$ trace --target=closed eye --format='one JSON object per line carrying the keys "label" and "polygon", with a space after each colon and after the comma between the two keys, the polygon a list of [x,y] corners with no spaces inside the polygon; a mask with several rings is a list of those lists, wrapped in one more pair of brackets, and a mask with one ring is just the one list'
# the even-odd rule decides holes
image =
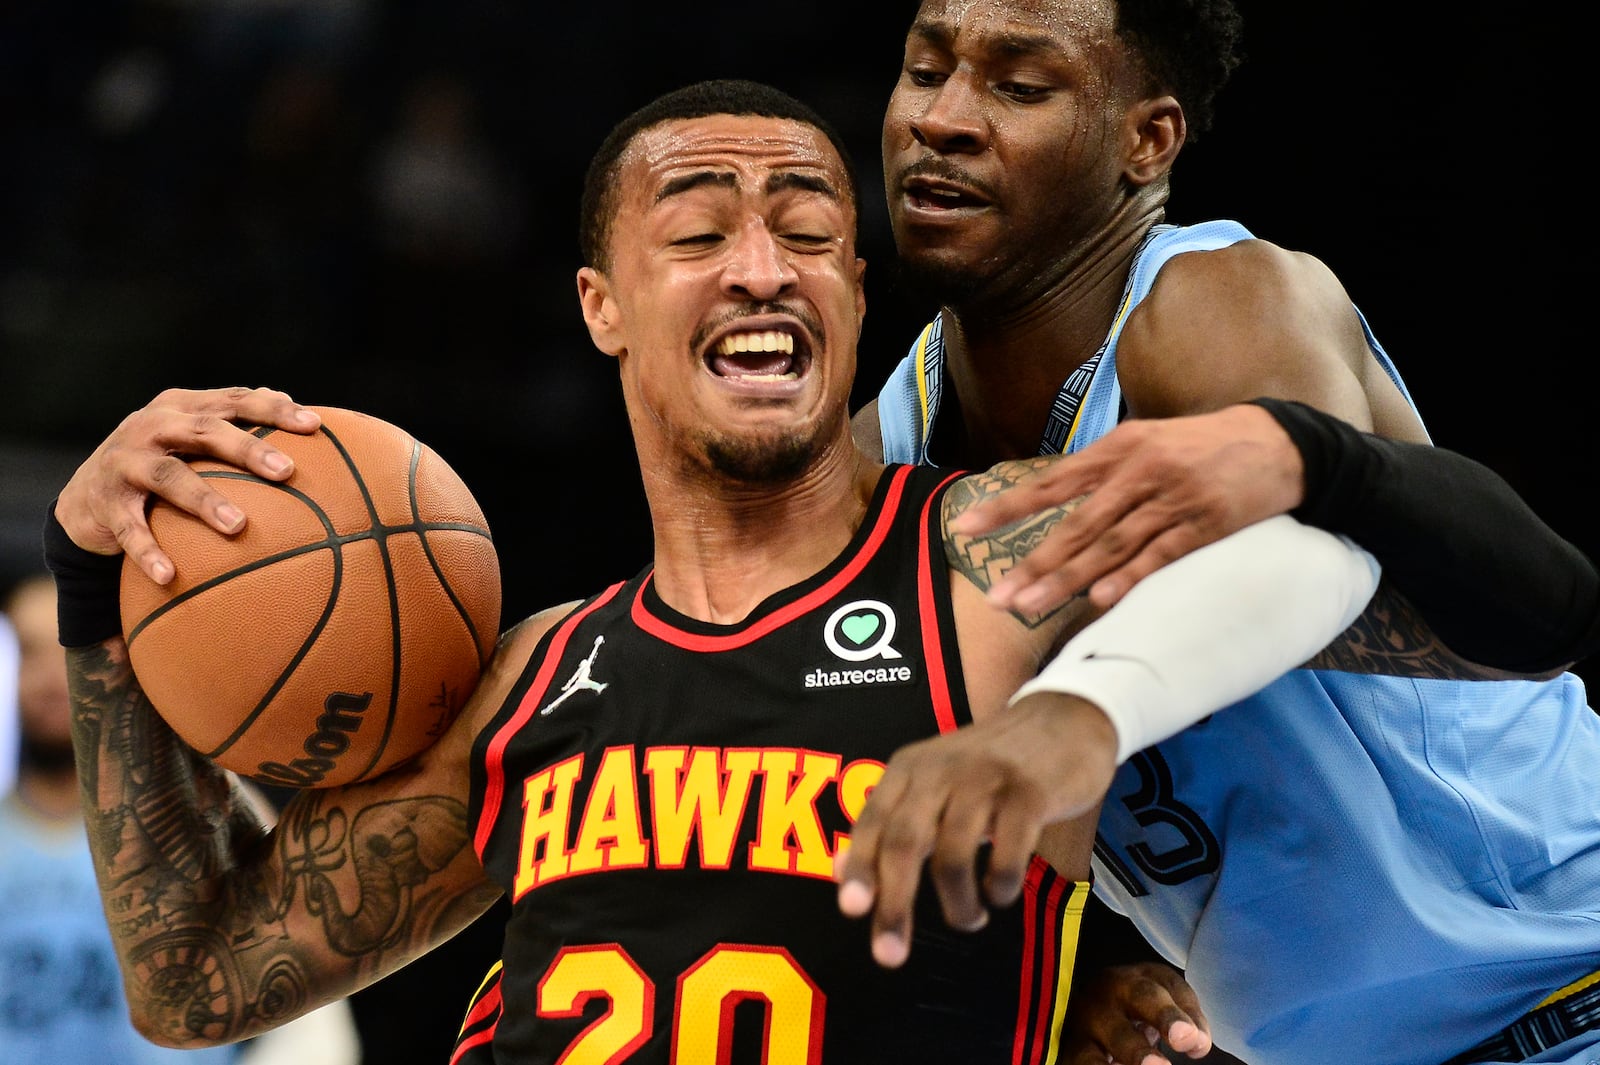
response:
{"label": "closed eye", "polygon": [[1029,101],[1044,97],[1050,92],[1050,88],[1015,82],[1004,82],[997,85],[998,91],[1016,100]]}

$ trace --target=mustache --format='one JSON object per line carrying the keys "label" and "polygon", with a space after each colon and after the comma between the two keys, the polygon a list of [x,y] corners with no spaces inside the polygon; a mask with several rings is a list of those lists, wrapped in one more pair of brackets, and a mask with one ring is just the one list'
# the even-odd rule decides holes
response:
{"label": "mustache", "polygon": [[907,180],[919,177],[941,179],[973,190],[990,199],[998,199],[998,194],[990,185],[956,166],[943,157],[932,155],[927,155],[900,170],[897,176],[897,185],[902,187]]}
{"label": "mustache", "polygon": [[784,315],[797,319],[819,347],[825,343],[826,336],[822,321],[806,307],[782,301],[760,301],[750,303],[720,315],[705,323],[696,331],[692,339],[692,346],[695,351],[703,348],[711,336],[743,320],[770,315]]}

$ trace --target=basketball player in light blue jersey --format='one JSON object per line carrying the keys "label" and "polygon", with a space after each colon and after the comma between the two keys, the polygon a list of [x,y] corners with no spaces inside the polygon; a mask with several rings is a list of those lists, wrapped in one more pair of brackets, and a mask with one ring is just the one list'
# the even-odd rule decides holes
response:
{"label": "basketball player in light blue jersey", "polygon": [[[1577,676],[1559,670],[1594,647],[1594,588],[1551,586],[1549,559],[1480,552],[1482,530],[1464,527],[1455,538],[1410,547],[1437,558],[1427,578],[1404,593],[1449,608],[1451,565],[1476,558],[1452,579],[1521,582],[1538,610],[1508,618],[1484,641],[1485,618],[1423,608],[1453,649],[1548,676],[1540,681],[1422,681],[1300,670],[1190,728],[1160,716],[1120,723],[1119,767],[1100,820],[1094,885],[1198,990],[1217,1045],[1254,1065],[1464,1065],[1469,1062],[1600,1063],[1600,725]],[[1215,95],[1235,65],[1239,20],[1231,4],[1146,0],[924,0],[916,15],[885,120],[883,150],[890,214],[905,274],[923,283],[942,307],[855,427],[887,459],[966,468],[1041,453],[1129,455],[1169,431],[1207,442],[1206,420],[1289,436],[1304,448],[1306,481],[1318,483],[1315,520],[1362,540],[1367,505],[1451,508],[1470,520],[1473,500],[1492,487],[1481,468],[1408,464],[1429,440],[1400,375],[1337,279],[1319,260],[1269,244],[1229,220],[1179,227],[1164,221],[1170,170],[1183,144],[1210,126]],[[1101,461],[1088,485],[1067,460],[1051,473],[1066,496],[1089,490],[1129,502],[1100,525],[1120,546],[1101,549],[1149,567],[1187,534],[1179,477],[1140,489],[1135,466]],[[1034,610],[1078,588],[1034,579],[1044,563],[996,588],[997,603]],[[1138,1032],[1082,1031],[1082,1048],[1136,1065],[1151,1048]],[[869,808],[887,826],[911,827],[919,812]],[[873,868],[858,839],[854,860]]]}

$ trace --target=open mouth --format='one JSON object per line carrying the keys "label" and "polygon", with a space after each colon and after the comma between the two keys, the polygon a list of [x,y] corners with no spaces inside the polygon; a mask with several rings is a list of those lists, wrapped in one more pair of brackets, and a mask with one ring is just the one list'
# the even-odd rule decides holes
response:
{"label": "open mouth", "polygon": [[712,344],[706,359],[708,367],[718,376],[748,381],[797,381],[809,366],[810,352],[805,343],[783,328],[731,332]]}
{"label": "open mouth", "polygon": [[903,185],[909,204],[916,209],[936,211],[987,206],[988,200],[972,191],[952,184],[921,179],[910,179]]}

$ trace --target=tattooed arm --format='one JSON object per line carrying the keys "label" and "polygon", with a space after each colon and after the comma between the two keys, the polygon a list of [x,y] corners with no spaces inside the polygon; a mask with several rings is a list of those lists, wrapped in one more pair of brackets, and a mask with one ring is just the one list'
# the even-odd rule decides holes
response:
{"label": "tattooed arm", "polygon": [[[1345,632],[1305,664],[1308,668],[1441,679],[1490,680],[1556,676],[1559,670],[1537,674],[1517,673],[1473,663],[1450,650],[1404,596],[1385,580],[1359,618]],[[954,567],[985,592],[1048,536],[1060,521],[1088,499],[1084,495],[1061,505],[1047,508],[988,533],[976,535],[950,535],[946,550]],[[1002,463],[982,473],[967,477],[952,488],[945,503],[947,523],[1061,460],[1055,456]],[[1055,613],[1030,614],[1013,604],[1009,609],[1020,618],[1034,625]],[[1088,620],[1081,613],[1076,625]],[[1082,592],[1073,600],[1082,604]]]}
{"label": "tattooed arm", "polygon": [[186,747],[162,721],[137,685],[121,638],[68,652],[78,764],[91,847],[135,1025],[149,1038],[166,1046],[191,1047],[236,1041],[259,1033],[371,983],[448,939],[493,904],[500,891],[487,881],[470,845],[467,821],[468,757],[477,721],[499,704],[538,633],[537,625],[506,637],[479,689],[450,731],[416,760],[366,784],[298,792],[272,827],[238,780]]}
{"label": "tattooed arm", "polygon": [[318,419],[279,391],[233,388],[201,391],[170,390],[124,420],[64,485],[46,528],[46,556],[57,579],[60,635],[68,660],[75,750],[92,854],[134,1024],[155,1043],[189,1047],[239,1041],[321,1006],[387,974],[459,931],[497,898],[468,841],[469,752],[476,727],[498,706],[543,623],[532,621],[504,639],[472,698],[446,734],[415,760],[365,784],[299,792],[275,821],[238,780],[185,746],[165,724],[135,680],[120,630],[116,595],[124,555],[158,583],[171,579],[173,566],[147,526],[148,500],[157,495],[229,536],[246,520],[216,486],[174,456],[209,456],[275,482],[293,471],[273,445],[239,425],[272,425],[294,433],[314,431]]}

